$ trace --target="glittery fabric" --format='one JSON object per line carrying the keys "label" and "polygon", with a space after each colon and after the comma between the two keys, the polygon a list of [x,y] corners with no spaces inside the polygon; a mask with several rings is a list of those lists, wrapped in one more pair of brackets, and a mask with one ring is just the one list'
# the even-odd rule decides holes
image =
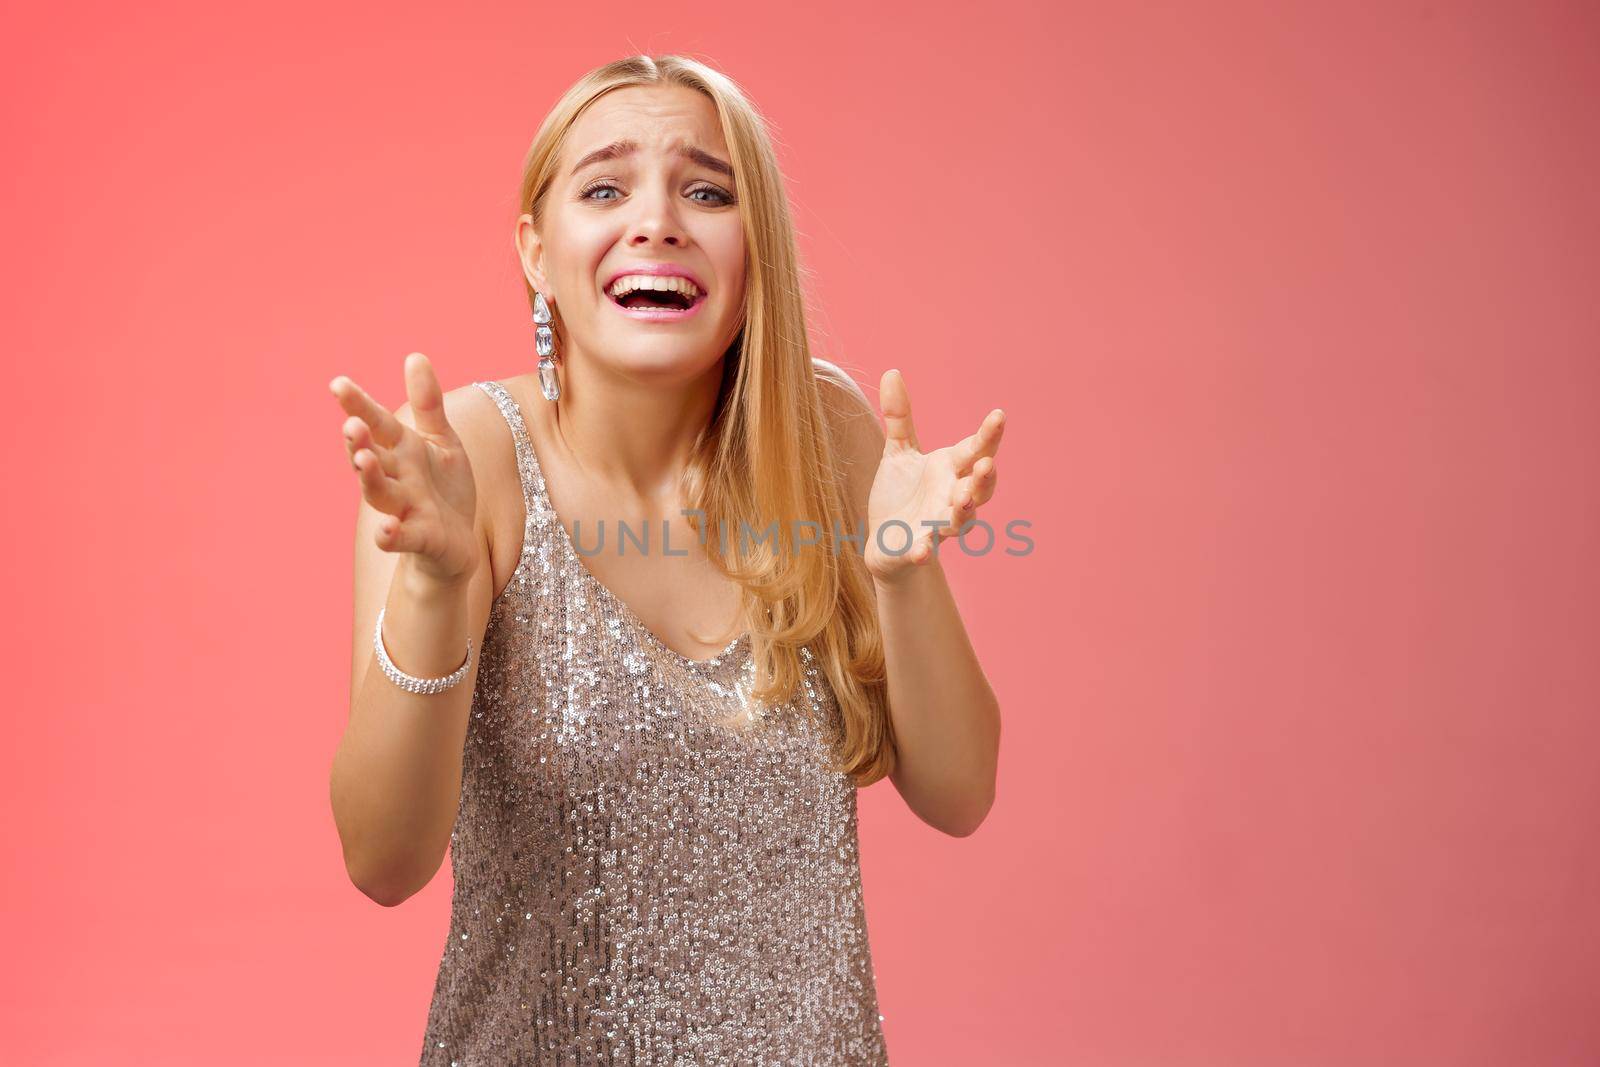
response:
{"label": "glittery fabric", "polygon": [[426,1027],[422,1067],[509,1065],[887,1064],[860,882],[855,782],[827,767],[826,744],[839,719],[834,693],[809,650],[803,651],[805,694],[786,705],[761,707],[749,700],[750,635],[740,635],[715,658],[696,662],[671,650],[589,572],[551,506],[535,451],[514,398],[497,382],[476,382],[495,402],[511,428],[526,506],[523,553],[487,624],[465,745],[461,797],[450,849],[454,886],[451,920]]}

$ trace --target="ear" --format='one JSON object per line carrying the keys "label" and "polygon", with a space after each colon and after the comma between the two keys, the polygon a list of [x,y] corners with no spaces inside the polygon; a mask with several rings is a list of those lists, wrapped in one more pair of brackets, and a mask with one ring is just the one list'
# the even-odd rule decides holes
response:
{"label": "ear", "polygon": [[537,290],[544,293],[549,300],[556,296],[549,286],[544,269],[543,242],[534,227],[531,213],[519,216],[516,228],[515,237],[516,248],[525,278]]}

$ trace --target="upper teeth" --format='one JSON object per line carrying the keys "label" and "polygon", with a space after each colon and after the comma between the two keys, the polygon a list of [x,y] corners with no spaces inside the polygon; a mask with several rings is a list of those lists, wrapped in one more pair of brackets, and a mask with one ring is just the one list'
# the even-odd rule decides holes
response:
{"label": "upper teeth", "polygon": [[700,290],[688,279],[682,276],[664,275],[626,275],[618,278],[613,282],[607,291],[610,296],[618,299],[633,291],[649,289],[664,291],[676,290],[692,301],[700,296]]}

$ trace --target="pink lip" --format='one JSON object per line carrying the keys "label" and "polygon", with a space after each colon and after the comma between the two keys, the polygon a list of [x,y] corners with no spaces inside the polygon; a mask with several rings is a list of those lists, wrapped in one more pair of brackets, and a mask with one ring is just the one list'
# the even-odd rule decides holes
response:
{"label": "pink lip", "polygon": [[[635,320],[664,322],[685,320],[696,315],[707,300],[708,289],[695,274],[685,268],[665,263],[638,263],[620,268],[611,273],[602,287],[602,296],[606,303],[625,315]],[[619,277],[636,274],[685,277],[699,289],[701,295],[686,310],[680,311],[664,308],[626,308],[611,298],[608,291]]]}

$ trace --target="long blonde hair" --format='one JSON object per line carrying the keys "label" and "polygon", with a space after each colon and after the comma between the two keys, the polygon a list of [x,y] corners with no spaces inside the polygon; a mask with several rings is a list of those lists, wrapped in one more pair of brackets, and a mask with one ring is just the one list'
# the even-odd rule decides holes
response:
{"label": "long blonde hair", "polygon": [[[808,340],[795,238],[780,169],[764,119],[732,80],[701,62],[680,55],[638,56],[607,63],[582,76],[562,97],[544,120],[525,158],[517,210],[531,214],[537,227],[568,130],[579,115],[605,92],[628,86],[677,85],[705,93],[717,110],[734,171],[747,252],[744,326],[725,356],[719,400],[683,477],[684,500],[704,516],[698,531],[714,566],[743,587],[743,615],[751,636],[755,700],[785,702],[799,693],[804,646],[832,685],[842,715],[829,724],[835,770],[850,774],[864,787],[894,772],[896,752],[888,704],[884,652],[874,589],[856,542],[838,537],[863,531],[853,523]],[[723,531],[765,531],[776,520],[776,537],[750,546],[737,533],[724,540]],[[802,551],[797,544],[797,522],[821,539]]]}

